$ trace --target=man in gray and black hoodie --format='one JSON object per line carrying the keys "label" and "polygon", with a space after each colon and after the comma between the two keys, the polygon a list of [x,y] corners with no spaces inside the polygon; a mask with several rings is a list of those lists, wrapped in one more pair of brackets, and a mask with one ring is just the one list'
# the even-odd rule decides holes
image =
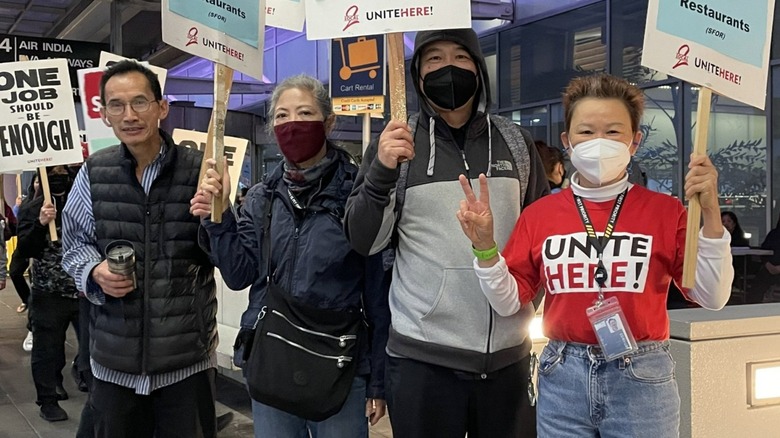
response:
{"label": "man in gray and black hoodie", "polygon": [[490,187],[498,248],[503,248],[523,208],[549,191],[544,171],[530,135],[504,118],[486,114],[490,105],[490,89],[487,69],[475,32],[469,28],[418,32],[410,72],[420,101],[421,111],[406,122],[392,121],[368,148],[346,209],[345,228],[353,247],[362,254],[375,253],[391,243],[396,251],[390,297],[392,320],[387,348],[390,358],[387,371],[390,413],[394,435],[406,437],[504,437],[535,437],[535,412],[529,403],[527,393],[530,346],[527,329],[535,310],[530,305],[505,318],[494,311],[481,291],[473,269],[474,255],[469,241],[464,238],[455,214],[463,194],[458,177],[465,174],[475,189],[479,173],[487,175]]}

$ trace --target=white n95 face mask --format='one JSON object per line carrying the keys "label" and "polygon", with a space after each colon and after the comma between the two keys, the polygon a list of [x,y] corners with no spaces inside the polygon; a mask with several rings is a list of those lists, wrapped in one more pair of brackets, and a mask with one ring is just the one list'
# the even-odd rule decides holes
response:
{"label": "white n95 face mask", "polygon": [[626,144],[617,141],[604,138],[595,138],[584,142],[579,143],[576,147],[570,146],[569,152],[572,163],[581,176],[594,184],[602,185],[617,179],[626,168],[630,161],[631,155],[629,148]]}

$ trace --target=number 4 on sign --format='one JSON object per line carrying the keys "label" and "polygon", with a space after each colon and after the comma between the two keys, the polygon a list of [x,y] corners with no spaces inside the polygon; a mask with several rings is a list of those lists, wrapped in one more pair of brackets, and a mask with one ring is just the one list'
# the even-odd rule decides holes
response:
{"label": "number 4 on sign", "polygon": [[4,38],[0,44],[0,49],[5,51],[7,53],[12,52],[13,48],[11,44],[10,38]]}

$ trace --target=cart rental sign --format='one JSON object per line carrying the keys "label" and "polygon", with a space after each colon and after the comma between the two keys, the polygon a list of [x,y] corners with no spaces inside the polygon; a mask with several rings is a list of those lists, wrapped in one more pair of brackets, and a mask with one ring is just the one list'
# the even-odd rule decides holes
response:
{"label": "cart rental sign", "polygon": [[351,115],[363,113],[383,113],[384,109],[385,89],[385,39],[383,35],[340,38],[331,40],[331,66],[330,89],[334,113],[342,115]]}
{"label": "cart rental sign", "polygon": [[752,0],[748,8],[744,3],[731,0],[649,0],[643,51],[642,65],[696,84],[702,85],[733,99],[761,109],[765,106],[770,47],[775,0]]}
{"label": "cart rental sign", "polygon": [[471,11],[470,0],[395,0],[391,2],[378,2],[374,0],[305,0],[307,31],[307,38],[311,40],[411,31],[458,28],[471,28]]}

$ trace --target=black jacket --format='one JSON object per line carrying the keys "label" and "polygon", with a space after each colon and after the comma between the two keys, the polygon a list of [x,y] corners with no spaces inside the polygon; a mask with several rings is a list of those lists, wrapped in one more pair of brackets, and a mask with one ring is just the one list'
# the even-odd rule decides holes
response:
{"label": "black jacket", "polygon": [[135,175],[136,161],[124,145],[104,149],[93,155],[87,161],[98,248],[103,253],[107,244],[116,239],[132,241],[136,259],[137,290],[119,299],[107,296],[105,305],[93,307],[90,353],[95,361],[110,369],[133,374],[154,374],[181,369],[207,359],[217,346],[216,303],[213,267],[207,255],[198,245],[199,220],[189,213],[189,203],[196,190],[202,154],[198,151],[176,146],[170,136],[160,131],[168,147],[159,174],[147,196]]}

